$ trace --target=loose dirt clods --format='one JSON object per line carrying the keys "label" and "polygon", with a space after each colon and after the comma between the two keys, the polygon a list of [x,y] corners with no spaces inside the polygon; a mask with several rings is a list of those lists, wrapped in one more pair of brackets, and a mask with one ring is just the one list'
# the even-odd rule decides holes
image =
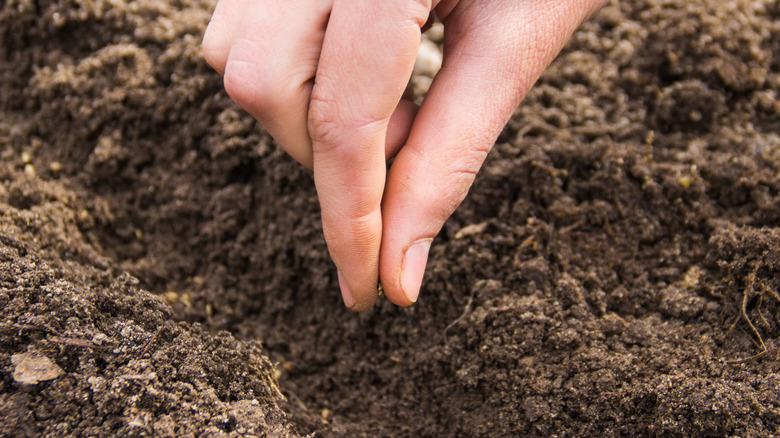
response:
{"label": "loose dirt clods", "polygon": [[[780,434],[780,321],[780,136],[780,10],[775,2],[652,0],[613,2],[579,30],[517,110],[487,160],[467,198],[434,241],[423,290],[416,305],[401,310],[382,298],[372,311],[353,315],[339,301],[337,279],[322,236],[313,177],[282,152],[257,124],[228,100],[219,77],[201,59],[200,40],[214,1],[9,0],[0,9],[0,436],[321,436],[325,437],[542,436],[770,436]],[[28,354],[44,356],[63,373],[31,373],[17,381],[12,356]],[[433,28],[430,40],[441,43],[441,27]],[[431,80],[418,78],[414,86],[423,90]]]}

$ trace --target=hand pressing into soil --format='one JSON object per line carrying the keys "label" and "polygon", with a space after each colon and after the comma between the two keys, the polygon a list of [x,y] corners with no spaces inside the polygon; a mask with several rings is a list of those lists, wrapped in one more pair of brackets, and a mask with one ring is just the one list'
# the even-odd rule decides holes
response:
{"label": "hand pressing into soil", "polygon": [[[257,119],[289,154],[312,170],[322,210],[323,229],[347,308],[365,311],[375,303],[379,278],[390,301],[402,306],[411,305],[418,297],[431,241],[466,195],[491,146],[521,100],[580,23],[602,6],[606,0],[395,0],[367,1],[319,0],[219,0],[203,41],[204,58],[224,76],[224,86],[233,100]],[[418,111],[407,89],[424,26],[434,12],[444,24],[444,62]],[[395,158],[388,172],[386,161]]]}

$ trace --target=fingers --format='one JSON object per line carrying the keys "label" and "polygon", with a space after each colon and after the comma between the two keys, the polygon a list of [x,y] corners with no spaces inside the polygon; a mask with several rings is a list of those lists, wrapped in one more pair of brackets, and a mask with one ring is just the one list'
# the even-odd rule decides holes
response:
{"label": "fingers", "polygon": [[[208,63],[224,76],[224,84],[227,92],[236,103],[256,118],[284,149],[294,158],[308,168],[312,168],[311,141],[307,129],[308,107],[332,0],[292,0],[280,2],[273,0],[219,0],[204,37],[203,54]],[[397,106],[386,142],[386,158],[393,157],[404,143],[418,107],[408,100]]]}
{"label": "fingers", "polygon": [[[577,25],[604,0],[535,0],[520,2],[493,0],[444,0],[437,11],[445,23],[445,61],[419,113],[412,102],[400,99],[412,69],[422,27],[435,0],[390,0],[382,2],[347,2],[343,0],[220,0],[204,39],[203,50],[207,61],[224,76],[225,88],[233,99],[262,123],[268,132],[297,160],[314,169],[326,240],[337,268],[345,304],[356,310],[366,309],[376,301],[376,284],[380,269],[387,296],[396,304],[407,305],[417,299],[431,241],[467,192],[492,143],[522,97]],[[393,165],[385,187],[385,160],[406,143]]]}
{"label": "fingers", "polygon": [[382,236],[381,202],[385,184],[385,142],[388,137],[388,125],[408,82],[420,39],[420,29],[427,19],[431,9],[413,0],[400,0],[377,2],[353,2],[334,0],[310,101],[308,125],[312,140],[314,177],[322,210],[323,229],[331,256],[338,269],[345,304],[356,311],[372,307],[377,298],[379,249]]}
{"label": "fingers", "polygon": [[[389,172],[382,210],[384,224],[380,258],[380,274],[385,293],[391,301],[399,305],[411,305],[418,297],[431,243],[445,221],[463,200],[486,156],[504,125],[528,90],[589,11],[560,5],[573,2],[548,2],[464,1],[447,11],[437,10],[445,25],[445,59],[419,111],[406,145],[398,154]],[[443,7],[453,6],[453,2],[442,2]]]}
{"label": "fingers", "polygon": [[225,89],[234,101],[258,120],[271,135],[296,159],[311,167],[310,142],[307,131],[307,107],[331,4],[330,0],[290,0],[283,2],[272,0],[220,0],[204,40],[204,55],[212,66],[223,73]]}

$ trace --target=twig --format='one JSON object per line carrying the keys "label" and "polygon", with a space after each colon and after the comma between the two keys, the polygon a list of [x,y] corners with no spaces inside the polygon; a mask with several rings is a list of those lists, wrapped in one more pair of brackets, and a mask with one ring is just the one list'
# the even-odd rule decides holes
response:
{"label": "twig", "polygon": [[745,358],[741,359],[727,360],[726,363],[732,365],[747,363],[757,359],[768,353],[768,350],[764,350],[752,356]]}
{"label": "twig", "polygon": [[159,336],[162,330],[161,326],[156,332],[144,345],[140,353],[140,356],[143,356],[147,351],[151,344],[155,342]]}
{"label": "twig", "polygon": [[64,345],[100,350],[105,350],[110,347],[107,346],[98,345],[90,341],[76,338],[70,338],[58,336],[50,336],[48,339],[49,341]]}
{"label": "twig", "polygon": [[[746,311],[748,302],[748,290],[754,290],[755,278],[757,271],[757,267],[750,276],[750,286],[743,291],[741,310],[741,318],[745,320],[760,344],[762,351],[754,355],[747,358],[725,361],[729,364],[736,364],[745,363],[756,359],[762,356],[768,352],[768,350],[761,335],[748,316]],[[739,317],[732,326],[733,327],[739,321]]]}
{"label": "twig", "polygon": [[465,318],[471,307],[473,300],[475,292],[473,289],[472,292],[465,306],[463,313],[455,320],[447,326],[445,328],[443,331],[443,336],[446,344],[448,340],[447,335],[447,331],[458,323]]}

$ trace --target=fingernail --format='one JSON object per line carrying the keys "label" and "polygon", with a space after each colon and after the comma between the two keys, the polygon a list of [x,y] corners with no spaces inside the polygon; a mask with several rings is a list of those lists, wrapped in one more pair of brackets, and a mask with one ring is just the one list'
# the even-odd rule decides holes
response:
{"label": "fingernail", "polygon": [[411,302],[416,302],[418,297],[424,274],[432,239],[421,239],[410,246],[407,250],[404,257],[401,279],[401,286],[404,293]]}
{"label": "fingernail", "polygon": [[337,270],[337,275],[340,288],[344,304],[347,308],[351,309],[357,304],[352,294],[346,281],[339,270]]}

